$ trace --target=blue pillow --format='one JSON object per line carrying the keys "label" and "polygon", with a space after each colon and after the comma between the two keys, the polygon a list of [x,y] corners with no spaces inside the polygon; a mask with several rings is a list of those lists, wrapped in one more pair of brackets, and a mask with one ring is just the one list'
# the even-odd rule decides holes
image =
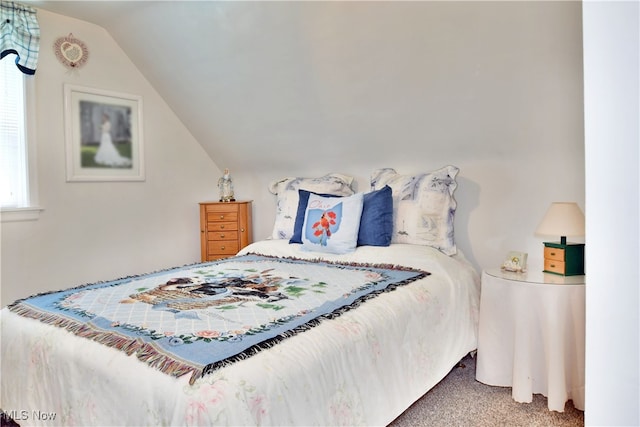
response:
{"label": "blue pillow", "polygon": [[360,226],[357,244],[359,246],[390,246],[393,233],[393,207],[392,190],[390,186],[386,186],[381,189],[364,194],[364,200]]}
{"label": "blue pillow", "polygon": [[[363,203],[363,207],[357,244],[359,246],[389,246],[391,242],[393,231],[393,207],[392,190],[390,186],[386,186],[381,189],[364,194]],[[295,220],[293,234],[289,243],[302,243],[302,230],[307,206],[310,194],[317,194],[326,197],[341,197],[336,195],[314,193],[309,191],[300,189],[297,213]]]}
{"label": "blue pillow", "polygon": [[356,248],[361,216],[363,205],[363,192],[351,196],[339,197],[325,197],[314,194],[310,194],[305,214],[305,218],[302,230],[302,250],[342,254],[353,252]]}

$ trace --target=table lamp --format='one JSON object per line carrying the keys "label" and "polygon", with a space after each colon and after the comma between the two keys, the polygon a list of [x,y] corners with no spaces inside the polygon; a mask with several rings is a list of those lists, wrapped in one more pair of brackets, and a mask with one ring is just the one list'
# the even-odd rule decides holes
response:
{"label": "table lamp", "polygon": [[560,236],[560,242],[544,242],[544,272],[567,276],[584,274],[584,243],[567,243],[567,237],[585,236],[585,217],[576,202],[553,202],[549,208],[540,224],[536,230],[536,234],[550,236]]}

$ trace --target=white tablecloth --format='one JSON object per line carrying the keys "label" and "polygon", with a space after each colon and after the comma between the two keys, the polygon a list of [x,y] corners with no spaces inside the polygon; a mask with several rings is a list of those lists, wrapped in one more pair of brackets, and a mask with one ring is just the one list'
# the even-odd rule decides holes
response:
{"label": "white tablecloth", "polygon": [[540,272],[518,273],[505,273],[496,269],[484,271],[482,275],[481,302],[476,380],[489,385],[512,387],[512,398],[518,402],[532,402],[532,394],[542,394],[548,398],[548,409],[564,412],[565,402],[571,399],[577,409],[584,410],[585,311],[585,293],[584,276],[574,276],[564,277]]}

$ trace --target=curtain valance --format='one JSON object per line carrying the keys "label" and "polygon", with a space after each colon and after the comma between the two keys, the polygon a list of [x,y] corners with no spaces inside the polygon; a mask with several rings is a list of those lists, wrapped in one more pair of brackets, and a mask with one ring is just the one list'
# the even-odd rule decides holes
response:
{"label": "curtain valance", "polygon": [[0,0],[0,59],[10,54],[17,54],[16,65],[24,74],[34,74],[36,70],[39,50],[40,36],[40,29],[37,18],[35,9],[15,2]]}

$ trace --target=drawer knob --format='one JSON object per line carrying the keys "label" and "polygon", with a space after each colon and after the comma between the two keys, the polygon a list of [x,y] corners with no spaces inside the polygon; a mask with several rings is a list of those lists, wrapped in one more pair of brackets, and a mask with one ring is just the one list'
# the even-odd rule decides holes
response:
{"label": "drawer knob", "polygon": [[220,215],[220,219],[224,219],[224,215]]}
{"label": "drawer knob", "polygon": [[243,228],[241,228],[241,232],[244,232],[246,230]]}
{"label": "drawer knob", "polygon": [[555,268],[556,267],[555,264],[550,264],[550,267]]}
{"label": "drawer knob", "polygon": [[554,256],[557,254],[554,252],[550,252],[550,255]]}
{"label": "drawer knob", "polygon": [[226,227],[223,225],[221,225],[220,228],[223,229]]}
{"label": "drawer knob", "polygon": [[220,234],[220,238],[224,238],[225,236],[225,234]]}
{"label": "drawer knob", "polygon": [[225,250],[225,246],[221,246],[221,250]]}

